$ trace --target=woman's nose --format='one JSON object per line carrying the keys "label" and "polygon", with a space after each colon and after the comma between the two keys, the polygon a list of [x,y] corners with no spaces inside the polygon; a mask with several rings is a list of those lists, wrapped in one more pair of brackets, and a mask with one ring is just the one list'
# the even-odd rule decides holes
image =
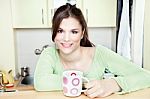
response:
{"label": "woman's nose", "polygon": [[70,39],[69,33],[64,33],[63,41],[64,40],[65,41],[69,41]]}

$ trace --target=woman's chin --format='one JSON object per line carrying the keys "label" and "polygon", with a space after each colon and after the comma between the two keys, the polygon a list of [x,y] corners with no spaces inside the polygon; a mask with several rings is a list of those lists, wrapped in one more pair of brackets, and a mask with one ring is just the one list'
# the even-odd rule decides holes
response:
{"label": "woman's chin", "polygon": [[65,54],[69,54],[73,51],[69,49],[64,49],[60,51],[63,51],[61,52]]}

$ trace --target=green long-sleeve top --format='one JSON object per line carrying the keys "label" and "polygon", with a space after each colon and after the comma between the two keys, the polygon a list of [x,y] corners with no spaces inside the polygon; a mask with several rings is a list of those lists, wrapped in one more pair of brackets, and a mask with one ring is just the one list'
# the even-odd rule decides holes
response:
{"label": "green long-sleeve top", "polygon": [[[127,59],[123,57],[109,49],[100,45],[99,44],[96,48],[95,53],[91,67],[88,72],[84,72],[84,76],[91,80],[98,79],[103,79],[103,77],[105,69],[107,69],[112,73],[115,75],[117,75],[117,77],[113,77],[113,79],[115,79],[121,88],[122,89],[121,93],[125,93],[129,92],[134,91],[145,88],[150,87],[150,71],[144,69],[133,63]],[[34,75],[34,86],[37,91],[49,91],[62,90],[62,78],[63,66],[59,58],[59,56],[56,48],[54,47],[48,47],[48,48],[44,50],[40,56],[38,61],[36,67]]]}

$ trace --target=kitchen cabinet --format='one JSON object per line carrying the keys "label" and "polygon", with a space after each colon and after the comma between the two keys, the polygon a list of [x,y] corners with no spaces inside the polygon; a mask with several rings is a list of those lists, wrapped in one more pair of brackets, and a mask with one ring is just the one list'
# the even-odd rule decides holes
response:
{"label": "kitchen cabinet", "polygon": [[51,27],[52,27],[52,20],[54,13],[58,7],[65,4],[70,1],[71,4],[71,1],[72,1],[73,4],[75,2],[73,1],[77,1],[75,3],[77,7],[82,9],[82,0],[53,0],[48,0],[48,6],[47,7],[48,15],[47,19],[48,17],[48,26]]}
{"label": "kitchen cabinet", "polygon": [[41,28],[48,27],[47,16],[47,0],[11,0],[12,8],[12,12],[13,24],[13,28]]}
{"label": "kitchen cabinet", "polygon": [[83,9],[84,15],[88,25],[88,27],[115,27],[116,25],[116,16],[117,4],[117,0],[83,0]]}
{"label": "kitchen cabinet", "polygon": [[47,18],[48,22],[48,26],[51,27],[52,27],[52,18],[54,14],[54,4],[53,0],[48,0],[48,7],[47,12],[48,10],[47,14],[48,12],[48,18],[47,16],[48,20]]}
{"label": "kitchen cabinet", "polygon": [[[12,6],[12,12],[13,24],[13,28],[48,28],[52,26],[51,22],[52,20],[52,18],[54,14],[54,12],[56,8],[54,5],[55,1],[58,2],[60,2],[60,0],[11,0]],[[76,0],[77,2],[77,6],[80,7],[81,7],[81,3],[80,0]],[[69,1],[70,0],[64,0],[63,3],[63,4]],[[57,3],[57,4],[61,5],[62,4]],[[61,1],[62,3],[62,0]]]}
{"label": "kitchen cabinet", "polygon": [[[63,4],[66,2],[76,1],[76,6],[82,10],[88,25],[88,27],[115,27],[116,25],[116,16],[117,0],[93,0],[95,1],[89,0],[66,0],[62,1],[58,0],[11,0],[12,2],[12,10],[13,24],[13,28],[49,28],[52,26],[51,21],[52,23],[52,18],[56,9],[57,9],[56,4],[62,5],[61,4],[59,4],[63,2]],[[58,3],[59,1],[60,3]]]}

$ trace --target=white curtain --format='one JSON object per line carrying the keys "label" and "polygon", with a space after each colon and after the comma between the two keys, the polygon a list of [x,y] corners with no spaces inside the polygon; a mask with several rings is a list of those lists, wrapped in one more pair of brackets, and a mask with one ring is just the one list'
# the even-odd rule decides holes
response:
{"label": "white curtain", "polygon": [[117,53],[121,54],[120,55],[125,57],[129,59],[130,61],[131,59],[131,43],[130,38],[131,40],[131,35],[129,23],[129,0],[123,0],[123,5],[121,17],[120,24],[119,32],[118,36],[117,49]]}

